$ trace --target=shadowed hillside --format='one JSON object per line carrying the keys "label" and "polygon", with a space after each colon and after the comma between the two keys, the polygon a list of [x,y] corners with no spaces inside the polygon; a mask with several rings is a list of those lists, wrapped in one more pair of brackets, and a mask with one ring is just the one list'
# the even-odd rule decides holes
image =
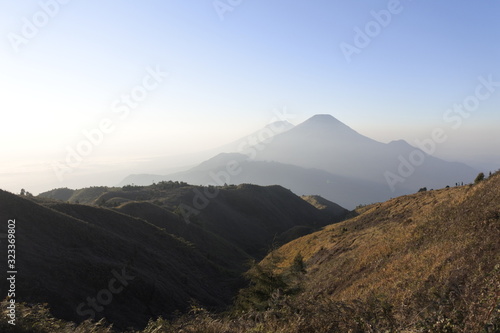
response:
{"label": "shadowed hillside", "polygon": [[[152,317],[188,307],[190,300],[194,298],[211,307],[224,307],[231,299],[231,276],[201,255],[199,251],[190,244],[145,221],[105,209],[87,206],[64,204],[49,208],[0,190],[0,220],[16,219],[16,232],[18,276],[16,301],[48,303],[56,317],[77,321],[89,318],[89,313],[95,313],[97,319],[104,316],[111,322],[119,323],[121,327],[143,325]],[[126,276],[123,291],[114,296],[114,301],[99,312],[86,305],[77,310],[80,303],[86,303],[87,297],[95,297],[100,290],[108,287],[108,282],[117,275]],[[1,283],[2,299],[6,294],[7,286],[5,278]],[[6,272],[6,263],[2,261],[2,270]]]}
{"label": "shadowed hillside", "polygon": [[[47,192],[37,198],[14,195],[4,191],[0,192],[0,219],[16,219],[16,232],[19,273],[17,284],[19,291],[16,298],[17,302],[47,303],[55,317],[78,322],[89,318],[96,319],[104,317],[118,328],[145,326],[149,319],[161,316],[169,317],[176,311],[185,312],[193,302],[214,310],[223,310],[230,304],[238,289],[243,286],[242,273],[247,270],[249,261],[263,258],[277,237],[291,229],[298,227],[313,231],[342,216],[325,214],[289,191],[278,186],[261,187],[253,185],[245,185],[216,188],[204,188],[176,182],[164,182],[147,187],[129,186],[121,188],[96,187],[78,190],[60,189]],[[117,276],[131,277],[124,285],[109,304],[92,306],[88,301],[107,288],[112,279],[121,281]],[[203,208],[197,205],[200,195],[215,191]],[[87,205],[64,202],[55,198],[91,203]],[[1,283],[2,299],[6,294],[7,281]]]}
{"label": "shadowed hillside", "polygon": [[131,202],[114,209],[128,215],[142,218],[171,234],[177,235],[194,244],[205,257],[224,267],[229,270],[239,273],[245,269],[247,261],[253,258],[238,247],[212,232],[194,223],[187,224],[182,218],[166,209],[147,202]]}
{"label": "shadowed hillside", "polygon": [[[143,332],[229,332],[285,332],[289,333],[338,332],[384,332],[495,333],[500,331],[500,218],[500,173],[476,184],[432,191],[425,191],[360,208],[357,216],[346,221],[328,226],[321,230],[292,241],[273,251],[261,262],[252,266],[245,274],[249,286],[239,291],[232,313],[227,314],[211,313],[200,307],[194,307],[190,313],[170,321],[161,319],[150,323]],[[47,318],[42,309],[33,309],[30,319],[36,317]],[[320,205],[318,198],[308,198]]]}
{"label": "shadowed hillside", "polygon": [[[227,253],[239,257],[240,263],[249,257],[261,258],[268,252],[275,237],[292,228],[299,226],[306,226],[315,229],[343,219],[347,213],[342,211],[333,215],[317,209],[291,192],[279,186],[268,186],[264,187],[246,184],[235,186],[211,187],[192,186],[181,182],[161,182],[150,186],[125,186],[121,188],[91,188],[76,190],[68,201],[73,202],[79,198],[86,203],[113,208],[117,211],[144,219],[168,232],[185,238],[204,249],[208,246],[219,247],[217,251],[209,251],[205,253],[212,258],[223,256]],[[60,190],[54,190],[39,195],[42,197],[53,197],[53,193]]]}

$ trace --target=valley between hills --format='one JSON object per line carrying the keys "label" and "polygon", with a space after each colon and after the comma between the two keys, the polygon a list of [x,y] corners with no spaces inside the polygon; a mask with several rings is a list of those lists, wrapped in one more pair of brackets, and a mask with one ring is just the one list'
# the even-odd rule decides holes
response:
{"label": "valley between hills", "polygon": [[[500,174],[496,173],[473,184],[419,192],[348,210],[319,196],[298,196],[282,186],[234,185],[203,187],[176,181],[165,181],[146,186],[96,187],[75,190],[58,188],[35,197],[0,191],[1,220],[16,219],[17,264],[21,273],[16,281],[17,325],[9,325],[6,311],[8,299],[4,299],[0,331],[6,332],[355,332],[499,332],[500,325]],[[182,207],[192,205],[199,193],[213,194],[209,203],[186,220]],[[2,294],[10,287],[5,279],[1,284]]]}

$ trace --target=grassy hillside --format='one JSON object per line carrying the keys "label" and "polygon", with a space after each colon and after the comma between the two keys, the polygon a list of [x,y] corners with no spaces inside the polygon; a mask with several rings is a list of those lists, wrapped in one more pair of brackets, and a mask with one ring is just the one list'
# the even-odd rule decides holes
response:
{"label": "grassy hillside", "polygon": [[113,210],[132,216],[141,218],[170,233],[181,237],[186,240],[196,245],[197,249],[208,259],[222,266],[239,274],[247,268],[246,264],[252,257],[241,249],[236,245],[231,243],[225,239],[195,223],[187,223],[179,216],[162,207],[153,204],[148,202],[128,202]]}
{"label": "grassy hillside", "polygon": [[[220,190],[219,195],[210,201],[209,205],[196,216],[193,223],[200,225],[204,229],[209,230],[234,244],[250,255],[257,258],[263,256],[268,252],[275,237],[288,230],[297,226],[308,226],[314,228],[318,228],[328,224],[329,218],[320,211],[302,200],[290,191],[278,186],[272,186],[262,187],[254,185],[239,185],[237,186],[229,186]],[[193,191],[185,191],[171,200],[186,204],[192,204],[194,198]]]}
{"label": "grassy hillside", "polygon": [[334,219],[337,219],[337,221],[331,221],[336,222],[339,220],[344,218],[349,212],[349,211],[339,205],[324,198],[318,195],[308,195],[306,196],[301,196],[301,198],[315,207],[320,210],[323,211]]}
{"label": "grassy hillside", "polygon": [[384,203],[369,206],[362,215],[293,241],[280,248],[263,262],[268,265],[272,260],[278,272],[290,267],[298,255],[302,256],[307,268],[302,293],[294,300],[295,304],[317,304],[307,308],[346,308],[346,314],[354,315],[351,319],[338,315],[339,320],[346,321],[345,328],[367,330],[370,325],[375,332],[384,330],[416,332],[425,327],[430,332],[498,332],[500,328],[500,205],[500,173],[477,185],[423,192],[390,200]]}
{"label": "grassy hillside", "polygon": [[101,194],[113,189],[103,186],[101,187],[92,187],[76,190],[65,188],[60,188],[45,192],[39,194],[39,197],[65,201],[73,203],[88,204],[94,204],[96,200]]}
{"label": "grassy hillside", "polygon": [[[78,306],[89,297],[95,297],[100,290],[107,287],[110,280],[121,274],[134,277],[123,290],[114,297],[114,301],[96,314],[96,318],[105,317],[120,327],[145,325],[149,318],[187,308],[192,298],[211,307],[223,307],[230,302],[232,293],[230,275],[205,257],[189,243],[164,231],[148,222],[106,209],[81,205],[61,204],[49,208],[0,190],[0,220],[16,219],[17,259],[18,273],[16,301],[21,302],[48,303],[54,314],[58,317],[79,322],[89,317],[78,313]],[[2,298],[6,296],[7,284],[5,278],[1,283]],[[2,260],[1,269],[6,272],[6,262]],[[89,307],[83,307],[80,312],[86,312]],[[4,223],[1,232],[6,232]]]}
{"label": "grassy hillside", "polygon": [[75,193],[75,190],[67,188],[59,188],[50,191],[44,192],[39,195],[41,197],[58,200],[65,201],[69,201],[74,193]]}
{"label": "grassy hillside", "polygon": [[[278,186],[268,186],[264,187],[253,185],[228,186],[216,188],[193,186],[180,182],[161,182],[150,186],[126,186],[122,188],[112,188],[98,187],[76,190],[68,201],[92,204],[115,209],[120,212],[142,218],[155,225],[165,229],[169,232],[188,239],[204,250],[206,255],[212,258],[221,258],[226,253],[238,256],[239,263],[247,261],[249,257],[261,259],[270,249],[274,239],[290,229],[300,226],[311,231],[343,218],[345,214],[339,211],[333,215],[328,212],[319,210],[302,200],[290,191]],[[286,240],[291,240],[304,234],[300,233],[288,232]],[[54,190],[40,195],[42,197],[54,197]],[[209,247],[218,247],[213,252]],[[205,195],[211,191],[216,195]],[[186,217],[189,222],[187,226]]]}
{"label": "grassy hillside", "polygon": [[[19,292],[15,300],[32,304],[47,303],[54,316],[79,323],[94,312],[96,320],[104,317],[117,328],[144,327],[150,318],[161,316],[171,317],[176,311],[186,312],[193,303],[215,310],[223,310],[229,306],[238,289],[244,286],[242,274],[247,269],[249,260],[261,260],[277,236],[299,226],[314,231],[328,222],[329,217],[289,191],[277,186],[263,187],[248,185],[221,187],[205,207],[196,206],[197,196],[211,189],[174,182],[165,182],[146,187],[128,186],[121,188],[96,187],[78,190],[61,189],[48,192],[37,198],[16,195],[0,191],[0,220],[16,219],[20,274],[17,283]],[[120,273],[133,277],[124,290],[113,296],[113,301],[98,311],[86,304],[89,298],[96,297]],[[181,205],[198,207],[197,212],[187,220],[180,210]],[[0,283],[2,299],[6,294],[7,280]],[[123,202],[110,204],[115,198],[122,198]],[[89,206],[67,202],[89,202]]]}
{"label": "grassy hillside", "polygon": [[[358,211],[359,215],[288,243],[272,252],[260,263],[252,266],[245,275],[249,280],[248,287],[240,291],[233,310],[224,314],[211,313],[198,306],[193,307],[189,313],[172,320],[157,319],[140,332],[197,332],[202,333],[284,332],[288,333],[339,332],[383,332],[500,333],[500,173],[478,184],[417,193],[364,207]],[[27,310],[31,319],[40,317],[43,322],[49,322],[42,308]]]}

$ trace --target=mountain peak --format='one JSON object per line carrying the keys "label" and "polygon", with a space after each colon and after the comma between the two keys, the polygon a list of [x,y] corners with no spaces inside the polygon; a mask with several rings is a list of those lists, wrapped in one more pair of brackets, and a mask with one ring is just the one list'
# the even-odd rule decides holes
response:
{"label": "mountain peak", "polygon": [[317,114],[305,121],[308,122],[322,122],[320,123],[330,122],[341,123],[340,121],[331,115],[329,114]]}
{"label": "mountain peak", "polygon": [[297,126],[295,127],[303,130],[312,131],[317,133],[334,131],[337,133],[357,133],[348,126],[331,115],[329,114],[318,114],[313,116]]}

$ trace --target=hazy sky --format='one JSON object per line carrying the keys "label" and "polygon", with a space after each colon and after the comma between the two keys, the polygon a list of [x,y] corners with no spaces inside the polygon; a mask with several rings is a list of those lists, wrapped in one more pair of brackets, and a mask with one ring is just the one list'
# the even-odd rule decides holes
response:
{"label": "hazy sky", "polygon": [[[93,181],[112,185],[120,181],[123,174],[141,172],[130,163],[154,156],[172,155],[216,147],[258,129],[275,118],[274,110],[284,108],[294,117],[288,120],[296,124],[317,113],[329,113],[361,133],[384,142],[403,138],[412,144],[415,139],[429,138],[434,127],[442,127],[450,138],[438,148],[437,156],[488,166],[499,165],[500,121],[500,68],[500,3],[496,1],[454,1],[406,0],[402,1],[302,0],[229,0],[211,1],[159,0],[123,1],[69,0],[14,1],[0,0],[0,108],[2,115],[0,138],[0,187],[17,192],[22,186],[35,192],[55,187],[80,185],[79,181]],[[52,170],[53,162],[67,159],[67,148],[76,149],[85,138],[83,131],[91,131],[95,145],[79,147],[92,150],[60,182]],[[470,112],[447,111],[456,104],[468,103]],[[90,178],[94,172],[101,173],[100,178]]]}

